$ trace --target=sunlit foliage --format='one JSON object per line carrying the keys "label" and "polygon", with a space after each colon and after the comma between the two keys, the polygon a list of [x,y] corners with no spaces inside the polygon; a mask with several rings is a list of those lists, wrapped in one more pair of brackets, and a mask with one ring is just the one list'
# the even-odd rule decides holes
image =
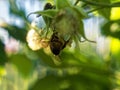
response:
{"label": "sunlit foliage", "polygon": [[[33,6],[39,3],[42,10],[38,10],[40,9],[29,11],[25,5],[24,0],[8,0],[9,10],[10,17],[14,19],[14,23],[10,22],[2,21],[0,17],[0,30],[5,30],[8,34],[8,39],[7,44],[4,38],[5,35],[0,36],[0,90],[120,90],[120,17],[119,13],[120,9],[120,0],[26,0],[26,2],[29,1]],[[59,42],[55,48],[59,49],[58,53],[54,53],[53,48],[51,42],[58,40]],[[91,20],[90,24],[91,23],[95,23],[93,27],[89,26],[92,24],[86,26],[87,20]],[[94,27],[97,25],[97,21],[99,25],[98,30]],[[20,26],[16,23],[19,18],[20,22]],[[50,3],[49,7],[46,9],[45,5]],[[92,34],[91,36],[96,38],[92,38],[88,35]],[[88,28],[89,31],[86,31],[85,28]],[[102,37],[105,40],[101,40]],[[40,4],[43,3],[43,6]]]}

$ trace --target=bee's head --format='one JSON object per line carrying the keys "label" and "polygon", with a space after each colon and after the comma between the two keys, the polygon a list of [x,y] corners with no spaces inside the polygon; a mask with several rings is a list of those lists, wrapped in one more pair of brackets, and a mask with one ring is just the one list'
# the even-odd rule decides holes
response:
{"label": "bee's head", "polygon": [[55,9],[55,5],[54,7],[51,3],[46,3],[44,7],[44,10],[51,9]]}
{"label": "bee's head", "polygon": [[60,51],[59,49],[53,48],[51,50],[54,55],[59,55]]}

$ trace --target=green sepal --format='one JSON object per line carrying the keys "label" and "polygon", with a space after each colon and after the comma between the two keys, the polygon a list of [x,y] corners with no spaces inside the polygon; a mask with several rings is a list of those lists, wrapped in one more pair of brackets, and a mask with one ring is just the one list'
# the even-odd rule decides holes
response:
{"label": "green sepal", "polygon": [[48,18],[53,18],[56,14],[58,11],[54,9],[55,10],[52,9],[48,9],[50,10],[38,11],[30,13],[27,17],[28,17],[32,14],[37,14],[43,16],[50,17]]}
{"label": "green sepal", "polygon": [[56,0],[56,5],[57,9],[62,9],[68,7],[70,7],[71,6],[69,2],[67,1],[69,0]]}
{"label": "green sepal", "polygon": [[78,30],[76,30],[76,34],[79,38],[80,37],[79,39],[81,39],[81,38],[80,35],[81,36],[86,40],[90,42],[94,42],[94,43],[96,42],[88,39],[87,38],[85,35],[84,25],[82,20],[84,20],[82,19],[88,16],[84,13],[83,15],[83,11],[79,10],[81,9],[76,8],[72,9],[74,10],[76,14],[75,13],[77,20],[77,21]]}
{"label": "green sepal", "polygon": [[81,7],[77,6],[73,6],[73,10],[76,11],[81,19],[88,18],[88,14],[86,13],[85,12]]}

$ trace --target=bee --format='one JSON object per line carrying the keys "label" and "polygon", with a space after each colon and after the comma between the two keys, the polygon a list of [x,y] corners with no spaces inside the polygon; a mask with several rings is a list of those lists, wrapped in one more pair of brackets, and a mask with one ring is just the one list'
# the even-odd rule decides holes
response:
{"label": "bee", "polygon": [[59,55],[60,51],[64,49],[69,41],[70,40],[66,41],[59,36],[58,33],[59,32],[54,32],[51,38],[50,43],[50,48],[53,54],[55,55]]}
{"label": "bee", "polygon": [[33,30],[30,30],[27,34],[26,41],[27,39],[28,45],[32,50],[37,51],[35,50],[40,50],[42,48],[47,48],[49,45],[51,52],[55,55],[59,55],[62,49],[63,50],[64,49],[69,41],[70,40],[66,41],[62,38],[60,36],[58,33],[59,32],[53,32],[53,33],[50,38],[41,37],[39,34],[39,33],[32,29]]}

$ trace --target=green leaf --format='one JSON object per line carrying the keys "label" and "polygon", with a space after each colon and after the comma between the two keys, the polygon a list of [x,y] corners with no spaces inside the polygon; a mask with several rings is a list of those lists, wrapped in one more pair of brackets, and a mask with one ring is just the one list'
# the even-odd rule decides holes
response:
{"label": "green leaf", "polygon": [[24,55],[20,54],[15,54],[17,55],[12,55],[10,58],[10,62],[14,64],[22,75],[26,77],[26,76],[30,75],[31,71],[32,73],[33,66],[33,62]]}
{"label": "green leaf", "polygon": [[[49,75],[43,78],[38,80],[33,87],[30,88],[30,90],[41,90],[39,89],[44,90],[91,90],[92,87],[92,90],[110,90],[109,84],[110,86],[111,84],[111,83],[108,77],[108,75],[106,75],[93,72],[95,71],[90,70],[90,71],[86,69],[87,70],[83,69],[81,73],[73,75],[67,75],[66,72],[67,74],[67,70],[64,71],[64,76],[58,77],[60,76],[57,76],[57,71],[56,74],[54,70],[54,72],[56,75]],[[50,72],[52,73],[51,70]]]}
{"label": "green leaf", "polygon": [[[102,9],[98,10],[99,14],[100,14],[107,19],[110,19],[111,9],[110,7],[104,7],[106,8],[103,7]],[[110,4],[111,4],[110,0],[96,0],[97,3]],[[93,1],[94,1],[95,0],[93,0]],[[97,7],[96,6],[96,8],[97,8]]]}
{"label": "green leaf", "polygon": [[110,19],[111,12],[111,8],[104,8],[97,11],[104,17],[108,19]]}
{"label": "green leaf", "polygon": [[4,45],[0,39],[0,65],[3,65],[8,61],[6,53],[4,47]]}
{"label": "green leaf", "polygon": [[47,76],[49,77],[46,77],[37,81],[36,84],[29,90],[41,90],[39,89],[44,90],[60,90],[59,85],[59,80],[56,79],[58,78],[51,76]]}
{"label": "green leaf", "polygon": [[67,1],[69,0],[56,0],[56,5],[57,9],[62,9],[66,7],[70,7],[71,6],[69,2]]}
{"label": "green leaf", "polygon": [[28,17],[32,14],[36,14],[44,16],[51,18],[53,18],[56,14],[58,11],[54,9],[47,9],[49,10],[39,11],[33,12],[28,15],[27,17]]}
{"label": "green leaf", "polygon": [[117,21],[110,21],[104,24],[104,25],[101,29],[101,33],[106,36],[110,36],[120,39],[120,20],[115,20]]}
{"label": "green leaf", "polygon": [[55,67],[56,66],[54,62],[53,63],[53,58],[56,58],[54,56],[50,56],[50,53],[48,56],[42,49],[37,51],[36,52],[36,53],[39,57],[40,61],[41,59],[42,61],[43,62],[47,65],[51,67]]}

